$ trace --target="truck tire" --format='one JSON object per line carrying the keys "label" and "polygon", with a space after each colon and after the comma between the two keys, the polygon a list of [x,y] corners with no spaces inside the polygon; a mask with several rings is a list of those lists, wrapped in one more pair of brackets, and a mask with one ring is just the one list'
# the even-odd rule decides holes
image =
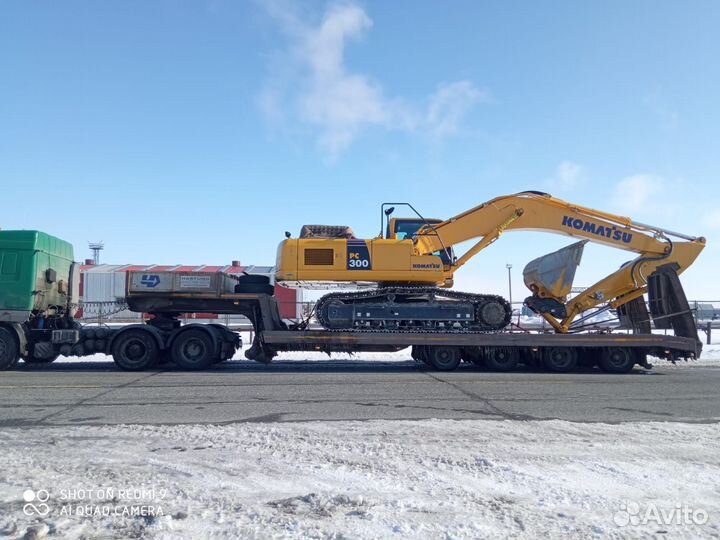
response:
{"label": "truck tire", "polygon": [[5,370],[14,367],[18,362],[20,357],[17,342],[14,335],[5,328],[0,328],[0,370]]}
{"label": "truck tire", "polygon": [[205,330],[199,329],[192,329],[181,332],[174,340],[172,346],[172,357],[176,364],[183,369],[190,370],[198,370],[206,368],[215,362],[216,358],[215,351],[215,345],[211,336]]}
{"label": "truck tire", "polygon": [[576,349],[569,347],[551,347],[543,349],[542,354],[543,364],[546,370],[551,372],[562,373],[568,372],[574,370],[577,366],[578,357]]}
{"label": "truck tire", "polygon": [[499,372],[506,372],[514,370],[517,366],[519,362],[519,352],[516,348],[510,347],[488,347],[484,356],[485,364],[488,369]]}
{"label": "truck tire", "polygon": [[602,350],[599,355],[598,361],[598,365],[603,372],[615,374],[622,374],[630,372],[638,361],[634,349],[626,347],[610,347]]}
{"label": "truck tire", "polygon": [[128,371],[140,371],[150,368],[156,364],[158,357],[158,345],[153,335],[148,331],[136,328],[121,333],[114,341],[112,347],[112,354],[114,361],[119,368]]}
{"label": "truck tire", "polygon": [[457,368],[461,360],[461,351],[459,347],[445,346],[430,346],[427,353],[428,357],[428,363],[437,370],[442,371],[452,371]]}

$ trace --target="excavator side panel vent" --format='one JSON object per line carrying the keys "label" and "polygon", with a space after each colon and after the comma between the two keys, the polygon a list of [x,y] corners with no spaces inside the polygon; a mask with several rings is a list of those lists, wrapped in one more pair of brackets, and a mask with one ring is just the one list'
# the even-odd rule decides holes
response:
{"label": "excavator side panel vent", "polygon": [[323,266],[332,266],[334,263],[334,249],[318,248],[310,248],[304,250],[304,265]]}

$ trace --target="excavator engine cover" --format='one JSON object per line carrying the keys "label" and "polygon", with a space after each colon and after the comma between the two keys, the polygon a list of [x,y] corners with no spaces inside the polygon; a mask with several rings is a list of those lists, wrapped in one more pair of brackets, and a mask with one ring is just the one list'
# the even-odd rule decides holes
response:
{"label": "excavator engine cover", "polygon": [[551,298],[562,300],[571,292],[576,270],[581,260],[584,247],[587,241],[583,240],[533,260],[527,264],[523,272],[524,281],[526,285],[538,298]]}

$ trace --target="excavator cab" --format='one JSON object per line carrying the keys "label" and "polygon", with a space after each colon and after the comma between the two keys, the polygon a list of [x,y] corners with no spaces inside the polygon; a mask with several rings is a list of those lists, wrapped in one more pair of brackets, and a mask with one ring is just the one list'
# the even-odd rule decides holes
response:
{"label": "excavator cab", "polygon": [[[399,240],[412,239],[419,229],[427,225],[431,225],[443,222],[439,219],[407,218],[390,218],[385,233],[385,239],[394,239]],[[451,265],[454,259],[453,249],[449,246],[447,249],[438,251],[431,254],[439,257],[445,266]]]}

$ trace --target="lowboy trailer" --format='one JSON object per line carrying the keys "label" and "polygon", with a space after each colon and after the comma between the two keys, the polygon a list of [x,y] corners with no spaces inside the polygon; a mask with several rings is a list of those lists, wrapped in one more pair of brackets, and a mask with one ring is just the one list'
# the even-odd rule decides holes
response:
{"label": "lowboy trailer", "polygon": [[[476,332],[431,321],[430,330],[378,329],[372,313],[360,307],[352,313],[357,330],[313,330],[306,324],[289,325],[281,319],[272,286],[265,276],[249,275],[238,277],[220,274],[129,272],[127,279],[126,301],[131,310],[151,315],[147,322],[116,328],[81,325],[74,317],[79,295],[79,269],[72,256],[72,245],[39,231],[0,231],[0,369],[11,369],[20,359],[29,364],[50,363],[61,355],[81,357],[98,353],[110,354],[119,368],[126,370],[144,370],[168,360],[185,369],[201,369],[233,357],[241,345],[240,334],[221,324],[181,324],[181,313],[242,314],[251,321],[255,333],[251,347],[244,354],[250,359],[266,363],[282,351],[313,351],[334,352],[397,351],[410,346],[412,358],[435,369],[449,371],[465,361],[483,365],[492,370],[509,371],[520,363],[539,365],[552,372],[570,371],[579,365],[596,365],[608,372],[628,372],[636,365],[647,366],[648,354],[669,360],[699,358],[701,347],[694,321],[676,273],[671,266],[650,276],[651,300],[649,313],[641,296],[617,310],[629,333],[589,332],[543,334],[518,331]],[[673,329],[674,335],[651,334],[650,314],[656,328]]]}
{"label": "lowboy trailer", "polygon": [[[666,335],[649,333],[649,325],[644,324],[649,314],[641,309],[627,310],[622,314],[625,323],[634,328],[634,333],[584,332],[566,334],[505,331],[492,333],[472,332],[448,328],[443,331],[385,331],[373,329],[366,331],[311,330],[302,325],[289,326],[280,317],[275,298],[268,294],[242,291],[263,286],[255,276],[246,276],[239,282],[219,279],[201,290],[182,286],[182,276],[158,274],[152,280],[145,274],[131,272],[128,278],[127,302],[131,310],[154,314],[148,324],[135,327],[139,331],[146,327],[164,329],[176,332],[167,337],[176,345],[167,346],[157,337],[157,347],[183,368],[203,368],[218,360],[206,354],[207,348],[198,344],[200,324],[180,326],[178,318],[181,313],[206,312],[221,314],[242,314],[252,322],[254,333],[253,345],[245,352],[247,358],[268,364],[279,351],[357,352],[392,352],[411,347],[413,358],[435,369],[446,371],[453,370],[464,360],[498,371],[510,371],[520,363],[541,365],[550,371],[559,372],[570,371],[579,365],[597,365],[606,372],[621,373],[629,371],[636,365],[648,367],[647,355],[654,356],[672,361],[682,358],[698,358],[703,347],[696,335]],[[688,334],[688,319],[693,316],[688,311],[661,315],[677,332]],[[122,350],[117,347],[111,351],[117,363],[125,369],[138,369],[143,362],[148,367],[154,363],[151,354],[131,366],[125,361]],[[666,286],[665,294],[679,302],[684,301],[684,293]],[[185,333],[193,327],[194,346],[186,345]],[[161,290],[152,283],[156,281],[168,284]],[[678,304],[669,302],[666,308],[674,308]]]}

